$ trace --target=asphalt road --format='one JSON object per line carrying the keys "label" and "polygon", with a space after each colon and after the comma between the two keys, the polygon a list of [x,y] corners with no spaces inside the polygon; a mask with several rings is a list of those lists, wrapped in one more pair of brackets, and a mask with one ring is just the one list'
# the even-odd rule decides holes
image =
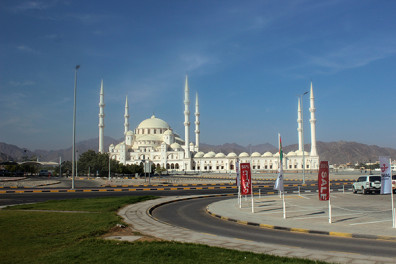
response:
{"label": "asphalt road", "polygon": [[387,241],[364,239],[335,237],[309,234],[297,233],[268,229],[264,229],[252,226],[242,225],[236,223],[223,221],[208,215],[205,211],[207,205],[220,199],[226,199],[223,197],[196,199],[184,201],[180,201],[164,205],[157,208],[153,211],[153,216],[160,220],[176,226],[179,226],[199,232],[207,233],[216,235],[261,242],[298,247],[309,249],[363,254],[364,255],[388,257],[396,257],[396,252],[395,248],[396,243]]}

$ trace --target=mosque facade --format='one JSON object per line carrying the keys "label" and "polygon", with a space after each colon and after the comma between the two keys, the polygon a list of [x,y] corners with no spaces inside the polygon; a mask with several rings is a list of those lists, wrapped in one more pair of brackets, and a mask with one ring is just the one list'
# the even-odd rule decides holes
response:
{"label": "mosque facade", "polygon": [[[261,153],[255,152],[251,154],[244,152],[238,155],[234,152],[228,153],[202,152],[199,148],[200,139],[199,102],[197,93],[195,100],[195,142],[190,141],[190,105],[188,79],[186,76],[184,94],[184,122],[185,132],[184,139],[173,130],[167,122],[154,116],[142,121],[134,130],[129,130],[129,111],[128,98],[126,98],[124,120],[124,140],[116,145],[110,144],[108,152],[111,159],[114,159],[125,165],[130,164],[139,164],[150,161],[157,167],[165,168],[170,172],[215,172],[224,173],[235,172],[235,165],[237,160],[251,163],[251,167],[254,172],[273,172],[279,170],[279,153],[273,153],[269,152]],[[315,110],[313,90],[311,82],[310,95],[310,105],[311,149],[309,153],[303,149],[303,143],[302,114],[300,98],[298,100],[298,116],[297,121],[298,125],[297,129],[298,135],[299,149],[283,155],[283,171],[294,171],[301,170],[305,167],[306,171],[314,171],[318,170],[319,164],[319,157],[316,148],[316,127]],[[104,97],[103,82],[102,80],[100,93],[99,112],[99,153],[105,153],[103,141],[104,131]]]}

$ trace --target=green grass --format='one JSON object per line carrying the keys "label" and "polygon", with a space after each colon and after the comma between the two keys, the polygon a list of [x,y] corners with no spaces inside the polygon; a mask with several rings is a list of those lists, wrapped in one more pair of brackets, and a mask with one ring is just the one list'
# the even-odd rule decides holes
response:
{"label": "green grass", "polygon": [[[99,237],[122,220],[116,215],[116,211],[124,205],[155,198],[147,196],[141,197],[116,197],[54,201],[36,204],[15,206],[4,210],[0,210],[0,263],[135,263],[281,263],[319,263],[312,261],[298,259],[282,258],[261,254],[250,253],[192,244],[186,244],[171,242],[138,242],[132,243],[104,240]],[[24,211],[29,209],[49,211]],[[59,211],[74,211],[72,212],[57,212]]]}

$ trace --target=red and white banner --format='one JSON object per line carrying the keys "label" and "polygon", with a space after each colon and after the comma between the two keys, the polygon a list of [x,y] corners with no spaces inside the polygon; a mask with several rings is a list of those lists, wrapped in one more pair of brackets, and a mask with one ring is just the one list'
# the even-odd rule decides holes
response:
{"label": "red and white banner", "polygon": [[321,201],[325,201],[329,200],[330,196],[329,176],[329,168],[328,161],[321,161],[320,163],[318,177],[318,184],[319,200]]}
{"label": "red and white banner", "polygon": [[246,195],[251,194],[252,189],[251,180],[251,176],[250,163],[242,163],[240,164],[241,182],[241,195]]}

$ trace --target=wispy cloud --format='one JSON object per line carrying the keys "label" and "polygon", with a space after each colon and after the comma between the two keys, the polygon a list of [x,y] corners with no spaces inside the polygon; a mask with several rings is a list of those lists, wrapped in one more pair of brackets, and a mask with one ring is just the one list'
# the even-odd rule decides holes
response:
{"label": "wispy cloud", "polygon": [[396,55],[396,51],[395,40],[384,40],[379,43],[373,43],[370,41],[366,43],[362,41],[358,43],[350,44],[339,49],[326,53],[322,56],[309,56],[309,64],[319,67],[323,70],[331,72],[331,73],[340,71],[346,69],[361,67],[369,64],[375,61]]}
{"label": "wispy cloud", "polygon": [[185,54],[180,56],[181,61],[184,65],[184,69],[185,69],[190,72],[201,68],[205,67],[210,64],[216,64],[220,62],[218,59],[204,55],[200,54]]}
{"label": "wispy cloud", "polygon": [[39,53],[39,52],[30,47],[26,45],[20,45],[16,47],[17,50],[21,52],[29,53],[36,54],[34,53]]}
{"label": "wispy cloud", "polygon": [[9,81],[9,85],[13,87],[19,87],[32,86],[36,84],[34,81],[29,80],[27,81]]}
{"label": "wispy cloud", "polygon": [[21,3],[20,3],[12,8],[11,10],[14,12],[18,13],[30,11],[39,10],[45,10],[53,6],[57,1],[26,1]]}

